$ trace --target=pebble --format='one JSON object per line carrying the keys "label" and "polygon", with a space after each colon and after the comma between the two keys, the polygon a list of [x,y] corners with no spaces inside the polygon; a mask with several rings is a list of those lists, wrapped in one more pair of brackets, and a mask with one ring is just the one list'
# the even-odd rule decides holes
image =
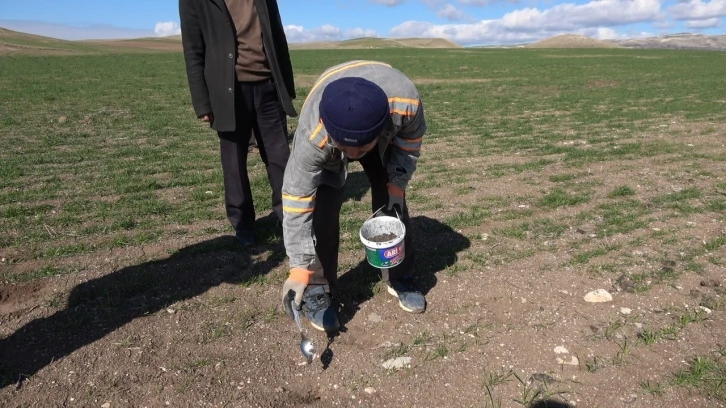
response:
{"label": "pebble", "polygon": [[555,347],[554,352],[557,354],[569,354],[569,352],[566,348],[562,346],[557,346],[559,347]]}
{"label": "pebble", "polygon": [[632,313],[632,309],[623,307],[621,308],[620,309],[620,313],[624,315],[630,315]]}
{"label": "pebble", "polygon": [[411,365],[412,357],[399,357],[397,358],[390,359],[383,363],[383,367],[387,369],[401,369]]}
{"label": "pebble", "polygon": [[711,314],[712,312],[712,310],[708,308],[703,306],[699,306],[699,310],[700,309],[706,313],[707,314]]}
{"label": "pebble", "polygon": [[571,360],[569,361],[564,360],[558,357],[556,360],[557,360],[558,364],[566,365],[577,366],[579,365],[579,359],[575,356],[571,356]]}
{"label": "pebble", "polygon": [[598,289],[588,293],[584,296],[584,300],[589,303],[600,303],[609,302],[613,300],[612,296],[607,290],[603,289]]}
{"label": "pebble", "polygon": [[546,374],[540,373],[535,373],[529,378],[530,382],[532,382],[536,381],[544,383],[546,385],[550,385],[557,382],[558,381],[554,378]]}
{"label": "pebble", "polygon": [[383,320],[379,315],[372,313],[368,315],[368,321],[375,323],[379,323],[383,321]]}
{"label": "pebble", "polygon": [[109,402],[107,402],[103,404],[102,403],[101,408],[109,408],[111,407],[111,403]]}
{"label": "pebble", "polygon": [[377,391],[375,389],[371,387],[368,387],[364,389],[364,393],[365,392],[368,394],[373,394]]}

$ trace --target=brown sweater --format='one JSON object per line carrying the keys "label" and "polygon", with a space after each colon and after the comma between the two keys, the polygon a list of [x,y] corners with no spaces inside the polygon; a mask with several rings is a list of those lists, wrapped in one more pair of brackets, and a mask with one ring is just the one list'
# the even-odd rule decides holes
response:
{"label": "brown sweater", "polygon": [[256,8],[253,0],[225,0],[226,5],[233,20],[237,35],[237,41],[238,49],[237,53],[236,70],[238,80],[242,82],[251,82],[258,81],[270,78],[271,74],[268,64],[263,45],[261,27]]}

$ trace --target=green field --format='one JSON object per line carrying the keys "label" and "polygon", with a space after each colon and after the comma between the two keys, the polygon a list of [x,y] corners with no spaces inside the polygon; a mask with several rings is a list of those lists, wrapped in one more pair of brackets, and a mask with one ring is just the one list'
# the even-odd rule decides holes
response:
{"label": "green field", "polygon": [[[118,54],[114,55],[67,57],[17,57],[0,59],[0,103],[2,135],[0,142],[0,247],[18,250],[13,262],[44,258],[52,266],[54,259],[164,239],[181,228],[223,218],[221,176],[214,133],[199,125],[191,110],[182,57],[175,54],[140,55]],[[668,122],[723,123],[726,119],[726,76],[722,75],[726,57],[723,53],[617,50],[534,51],[530,50],[388,50],[356,51],[299,51],[292,54],[297,75],[314,77],[331,65],[356,58],[382,60],[408,74],[418,84],[428,115],[428,139],[446,144],[447,152],[426,151],[416,178],[416,195],[425,194],[425,186],[455,183],[464,192],[468,182],[486,169],[487,178],[536,169],[538,173],[553,164],[565,164],[574,174],[594,163],[676,154],[685,166],[690,161],[685,146],[693,133],[687,132],[670,141],[642,135]],[[519,154],[523,163],[490,165],[447,171],[448,158],[478,157]],[[257,159],[253,167],[259,214],[266,214],[270,208],[265,172]],[[694,154],[716,162],[726,160],[724,150]],[[312,80],[300,80],[298,107],[310,88]],[[587,148],[559,143],[568,140],[587,141]],[[697,134],[716,133],[716,128],[705,126]],[[5,280],[26,279],[5,272]],[[428,198],[426,206],[437,205]]]}
{"label": "green field", "polygon": [[[452,49],[432,50],[402,49],[292,51],[300,108],[316,77],[329,66],[356,58],[387,61],[413,79],[422,95],[428,127],[421,159],[408,194],[412,215],[435,220],[472,243],[452,257],[443,249],[420,255],[420,263],[443,263],[438,279],[456,280],[493,268],[514,273],[524,267],[530,275],[522,281],[549,280],[553,271],[563,271],[559,279],[619,284],[628,295],[652,303],[647,295],[656,289],[663,300],[677,286],[687,287],[680,296],[713,312],[707,320],[674,308],[679,323],[645,318],[647,331],[630,332],[630,339],[598,338],[607,346],[588,358],[579,356],[585,375],[595,375],[604,365],[615,371],[632,353],[668,341],[687,326],[724,334],[723,312],[726,308],[722,286],[688,297],[688,284],[709,278],[723,279],[726,260],[726,147],[726,53],[659,50]],[[223,189],[216,134],[197,120],[191,107],[182,55],[175,53],[122,53],[75,56],[0,56],[0,284],[13,285],[88,272],[98,259],[128,256],[128,249],[140,249],[142,254],[119,262],[120,266],[161,259],[182,250],[181,238],[197,242],[232,233],[223,209]],[[649,395],[660,395],[681,387],[725,404],[723,346],[701,338],[692,355],[682,354],[677,358],[709,363],[705,381],[687,382],[692,371],[671,370],[634,387]],[[356,266],[362,255],[356,231],[369,214],[369,198],[359,176],[352,187],[361,191],[343,205],[341,273]],[[269,188],[263,163],[255,153],[250,168],[258,217],[270,214]],[[263,244],[257,259],[279,255],[279,235],[264,227],[257,232]],[[286,273],[284,262],[263,283],[273,292]],[[363,297],[376,283],[366,279],[354,282],[353,295]],[[205,247],[204,251],[244,252],[231,244]],[[453,353],[441,338],[431,355]],[[482,404],[496,405],[496,389],[480,398]],[[162,246],[162,252],[147,256],[145,248]],[[722,328],[701,326],[710,320]]]}

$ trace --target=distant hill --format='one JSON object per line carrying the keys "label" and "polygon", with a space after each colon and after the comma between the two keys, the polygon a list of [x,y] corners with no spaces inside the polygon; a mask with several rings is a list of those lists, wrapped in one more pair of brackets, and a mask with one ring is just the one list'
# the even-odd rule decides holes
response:
{"label": "distant hill", "polygon": [[79,43],[87,44],[106,51],[149,51],[164,52],[175,51],[182,52],[181,36],[170,36],[168,37],[152,37],[132,39],[108,40],[95,40],[79,41]]}
{"label": "distant hill", "polygon": [[[11,53],[42,54],[64,54],[122,52],[182,52],[181,35],[172,36],[113,40],[100,40],[70,41],[24,33],[6,29],[0,27],[0,55]],[[533,43],[487,47],[492,48],[629,48],[652,49],[685,49],[726,51],[726,35],[709,36],[700,34],[681,33],[656,37],[615,40],[598,40],[586,36],[570,34],[559,35]],[[294,50],[331,49],[374,49],[397,48],[449,49],[462,47],[454,42],[441,38],[412,38],[398,39],[366,37],[334,42],[290,43],[290,48]]]}
{"label": "distant hill", "polygon": [[461,48],[461,46],[448,40],[439,38],[418,38],[396,39],[366,37],[335,42],[289,43],[290,49],[368,49],[391,48]]}
{"label": "distant hill", "polygon": [[595,39],[585,36],[569,34],[563,34],[530,44],[524,45],[525,48],[618,48],[619,45],[612,43]]}
{"label": "distant hill", "polygon": [[678,34],[666,35],[665,36],[634,39],[616,40],[610,40],[608,41],[621,47],[634,48],[665,49],[680,49],[711,50],[726,51],[726,35],[719,35],[711,36],[699,34],[683,33]]}
{"label": "distant hill", "polygon": [[84,47],[73,42],[61,40],[53,38],[24,33],[6,29],[0,27],[0,54],[21,52],[24,53],[75,53],[84,51]]}

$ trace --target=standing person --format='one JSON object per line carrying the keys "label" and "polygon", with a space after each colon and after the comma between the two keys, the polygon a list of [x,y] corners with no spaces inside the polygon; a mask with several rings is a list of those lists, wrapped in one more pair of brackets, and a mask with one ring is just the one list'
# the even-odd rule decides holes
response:
{"label": "standing person", "polygon": [[298,116],[291,102],[295,95],[292,66],[276,0],[179,0],[182,40],[188,80],[194,109],[198,117],[218,132],[224,180],[226,213],[238,240],[244,247],[255,244],[254,228],[255,212],[247,168],[247,156],[250,138],[254,135],[262,159],[265,165],[272,190],[272,210],[281,223],[283,218],[281,192],[284,171],[289,155],[286,114],[293,117]]}
{"label": "standing person", "polygon": [[401,72],[384,63],[372,61],[352,61],[328,69],[316,82],[303,106],[283,184],[284,242],[290,265],[290,274],[282,289],[283,305],[291,315],[290,307],[301,309],[314,328],[329,332],[339,330],[339,322],[330,295],[330,287],[337,284],[340,214],[349,161],[359,161],[371,185],[373,212],[383,207],[388,215],[399,214],[406,227],[404,262],[389,270],[388,293],[398,297],[400,307],[408,312],[421,313],[425,308],[425,298],[413,283],[415,252],[405,197],[405,190],[415,170],[426,128],[422,103],[415,85]]}

